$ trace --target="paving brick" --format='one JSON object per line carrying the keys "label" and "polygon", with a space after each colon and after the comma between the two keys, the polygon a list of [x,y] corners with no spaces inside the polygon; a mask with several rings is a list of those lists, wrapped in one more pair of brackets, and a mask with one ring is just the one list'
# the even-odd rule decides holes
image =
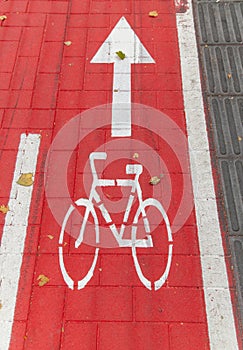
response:
{"label": "paving brick", "polygon": [[44,14],[40,14],[18,13],[13,13],[9,14],[7,19],[4,24],[4,26],[9,27],[15,26],[16,27],[43,27],[45,23],[46,16]]}
{"label": "paving brick", "polygon": [[178,78],[178,74],[157,74],[155,79],[154,75],[156,74],[150,74],[146,73],[146,74],[135,75],[133,79],[133,90],[136,91],[147,91],[151,92],[156,91],[169,91],[180,90],[181,88],[181,83],[179,79]]}
{"label": "paving brick", "polygon": [[17,13],[21,12],[25,12],[27,8],[28,1],[11,1],[7,2],[1,2],[0,7],[0,12],[5,13],[12,13],[17,12]]}
{"label": "paving brick", "polygon": [[181,255],[183,254],[188,256],[193,255],[199,255],[199,250],[198,241],[197,230],[196,225],[192,226],[188,226],[184,225],[180,230],[173,234],[173,243],[174,241],[173,251],[174,255],[180,254]]}
{"label": "paving brick", "polygon": [[46,27],[44,31],[45,35],[45,41],[59,41],[63,42],[64,40],[66,25],[67,18],[65,14],[49,14],[47,17],[47,22]]}
{"label": "paving brick", "polygon": [[169,344],[168,325],[161,323],[146,323],[122,322],[116,323],[104,322],[99,324],[99,350],[110,350],[114,349],[119,350],[130,350],[134,349],[143,350],[150,350],[156,348],[165,350],[170,349]]}
{"label": "paving brick", "polygon": [[68,9],[68,2],[66,1],[34,1],[30,3],[29,2],[28,12],[33,13],[46,13],[50,14],[51,13],[55,13],[57,14],[62,13],[66,14]]}
{"label": "paving brick", "polygon": [[[46,285],[42,287],[33,287],[33,292],[31,300],[29,319],[27,326],[27,337],[25,341],[25,347],[28,349],[35,349],[58,350],[60,347],[60,339],[62,324],[63,308],[62,306],[64,302],[64,288],[59,286],[60,287],[49,287]],[[58,305],[58,308],[55,307]]]}
{"label": "paving brick", "polygon": [[149,12],[150,12],[152,7],[157,11],[159,15],[159,16],[163,16],[163,14],[168,13],[174,13],[175,9],[174,2],[170,0],[171,1],[162,1],[164,2],[158,1],[154,1],[152,6],[151,5],[151,4],[144,0],[140,1],[135,1],[133,4],[133,13],[140,13],[148,16]]}
{"label": "paving brick", "polygon": [[56,135],[65,124],[67,120],[68,120],[74,117],[82,111],[79,109],[56,109],[56,117],[54,125],[53,137],[57,136]]}
{"label": "paving brick", "polygon": [[173,287],[202,287],[201,271],[200,260],[200,256],[192,256],[174,255],[168,280],[168,286]]}
{"label": "paving brick", "polygon": [[3,125],[4,128],[8,128],[10,127],[15,129],[24,128],[37,128],[44,129],[43,126],[45,126],[45,128],[50,128],[53,126],[54,118],[54,111],[50,110],[43,110],[20,109],[14,110],[10,109],[5,111],[5,114],[6,118],[4,118]]}
{"label": "paving brick", "polygon": [[[176,28],[168,28],[164,27],[166,28],[160,28],[159,30],[156,28],[148,28],[150,29],[144,28],[137,28],[136,30],[136,34],[137,34],[139,38],[141,38],[144,43],[148,42],[152,43],[156,43],[156,45],[160,45],[160,44],[168,42],[170,43],[174,42],[175,44],[177,41],[177,32]],[[160,60],[157,60],[157,64],[160,63]]]}
{"label": "paving brick", "polygon": [[8,27],[0,26],[0,41],[19,41],[21,35],[22,29],[23,28],[17,27]]}
{"label": "paving brick", "polygon": [[194,323],[182,323],[178,324],[174,324],[170,325],[170,337],[171,345],[170,350],[176,350],[178,349],[183,350],[193,350],[196,348],[202,350],[209,350],[210,348],[208,341],[207,328],[206,324]]}
{"label": "paving brick", "polygon": [[6,41],[1,43],[0,60],[0,72],[12,72],[15,62],[17,53],[18,45],[18,43],[14,41]]}
{"label": "paving brick", "polygon": [[88,322],[66,322],[64,326],[64,332],[63,336],[62,349],[70,349],[74,350],[80,348],[80,344],[82,344],[82,350],[86,350],[95,349],[96,347],[97,339],[96,341],[97,325],[95,322],[90,323]]}
{"label": "paving brick", "polygon": [[96,74],[92,73],[94,74],[87,74],[85,75],[84,84],[84,90],[88,91],[91,90],[97,90],[97,87],[99,87],[99,90],[104,91],[111,91],[112,89],[112,84],[113,78],[112,74],[106,74],[108,73],[100,74]]}
{"label": "paving brick", "polygon": [[0,100],[0,104],[1,108],[29,108],[31,102],[32,92],[27,90],[19,91],[21,90],[17,90],[13,91],[2,91],[1,93]]}
{"label": "paving brick", "polygon": [[77,57],[65,57],[63,61],[60,76],[60,90],[81,90],[83,86],[84,70],[84,59]]}
{"label": "paving brick", "polygon": [[132,5],[133,4],[129,1],[127,0],[123,0],[118,2],[96,1],[93,1],[91,4],[91,13],[102,13],[107,14],[105,13],[112,14],[116,13],[120,14],[123,13],[124,15],[128,13],[131,13]]}
{"label": "paving brick", "polygon": [[142,287],[141,288],[135,287],[135,321],[152,321],[175,322],[205,322],[205,312],[203,294],[202,290],[195,288],[161,288],[160,290],[152,292]]}
{"label": "paving brick", "polygon": [[180,91],[165,91],[161,92],[157,92],[157,100],[158,108],[162,110],[162,111],[166,109],[167,110],[171,109],[184,110],[184,108],[182,98],[182,92]]}
{"label": "paving brick", "polygon": [[67,294],[65,316],[67,320],[98,321],[132,321],[132,289],[125,287],[86,287],[85,289],[78,291],[72,291],[68,290]]}
{"label": "paving brick", "polygon": [[23,33],[21,38],[19,50],[19,56],[28,56],[26,57],[33,56],[39,56],[42,42],[43,32],[43,28],[41,27],[33,28],[35,27],[28,27],[23,29]]}
{"label": "paving brick", "polygon": [[24,348],[24,339],[26,332],[26,322],[20,321],[15,321],[13,325],[12,334],[11,336],[10,349],[16,350],[20,350]]}
{"label": "paving brick", "polygon": [[101,285],[127,286],[140,286],[141,284],[136,272],[133,261],[132,254],[131,249],[129,255],[125,254],[115,255],[116,254],[108,255],[102,255],[101,260],[101,266],[100,281]]}
{"label": "paving brick", "polygon": [[63,43],[61,42],[44,42],[42,48],[40,57],[39,68],[39,72],[42,73],[56,73],[60,72],[61,63],[62,59],[63,47]]}
{"label": "paving brick", "polygon": [[68,27],[85,28],[88,26],[89,16],[90,15],[84,15],[80,16],[79,14],[72,14],[69,19],[68,23]]}
{"label": "paving brick", "polygon": [[36,79],[36,84],[32,102],[32,108],[54,108],[56,104],[57,91],[58,83],[58,75],[54,74],[39,74]]}
{"label": "paving brick", "polygon": [[3,90],[7,90],[9,88],[11,77],[11,73],[0,73],[0,89]]}
{"label": "paving brick", "polygon": [[134,103],[138,103],[150,106],[154,106],[154,108],[157,104],[157,96],[156,92],[149,92],[147,90],[146,95],[144,92],[140,91],[133,91],[132,94],[132,99]]}
{"label": "paving brick", "polygon": [[58,96],[58,108],[69,108],[67,109],[75,108],[73,109],[82,108],[90,108],[94,107],[98,105],[104,104],[107,102],[106,97],[106,93],[102,91],[96,91],[95,93],[91,93],[86,91],[61,91]]}
{"label": "paving brick", "polygon": [[19,57],[13,73],[11,84],[11,88],[14,89],[32,90],[34,86],[35,79],[37,68],[38,61],[38,57]]}
{"label": "paving brick", "polygon": [[36,255],[26,254],[24,254],[21,270],[21,278],[19,282],[19,285],[17,298],[18,300],[15,314],[14,316],[15,320],[20,321],[27,321],[28,317],[30,300],[31,296],[32,288],[32,283],[35,263]]}
{"label": "paving brick", "polygon": [[86,39],[87,35],[87,30],[85,29],[80,30],[79,28],[69,28],[66,34],[65,42],[66,41],[70,41],[73,43],[69,46],[64,46],[64,56],[72,56],[81,57],[85,56]]}
{"label": "paving brick", "polygon": [[35,225],[29,225],[27,229],[27,237],[24,249],[24,253],[27,254],[36,254],[37,250],[39,250],[38,245],[39,245],[40,227],[41,226]]}
{"label": "paving brick", "polygon": [[[49,254],[43,253],[38,256],[36,266],[35,273],[36,277],[42,274],[47,275],[50,280],[48,284],[50,286],[57,286],[66,285],[61,272],[59,265],[58,245],[56,247],[56,254]],[[79,254],[70,254],[66,253],[64,248],[64,260],[65,266],[71,278],[76,282],[85,276],[91,265],[93,260],[93,255],[84,254],[82,255],[78,249]],[[97,266],[94,275],[89,283],[89,286],[99,284],[99,272],[98,268],[99,264],[97,262]],[[55,232],[55,236],[59,236],[59,231]],[[38,285],[38,281],[36,279],[33,284]],[[68,246],[64,247],[68,249]],[[50,271],[50,266],[52,267]]]}
{"label": "paving brick", "polygon": [[89,2],[87,1],[83,2],[85,1],[80,2],[79,0],[73,0],[72,3],[71,9],[71,13],[85,14],[89,13]]}

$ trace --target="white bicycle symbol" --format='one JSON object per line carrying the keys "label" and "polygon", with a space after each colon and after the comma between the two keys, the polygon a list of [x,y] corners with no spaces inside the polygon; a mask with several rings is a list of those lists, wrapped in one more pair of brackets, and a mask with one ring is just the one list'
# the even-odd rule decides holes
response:
{"label": "white bicycle symbol", "polygon": [[[167,279],[171,267],[173,243],[170,225],[168,217],[163,207],[159,201],[153,198],[149,198],[145,200],[142,199],[142,191],[139,181],[139,177],[143,170],[142,164],[126,164],[126,175],[135,174],[135,179],[100,179],[98,178],[94,162],[97,160],[105,160],[108,155],[104,152],[92,152],[89,157],[93,178],[89,199],[80,198],[75,202],[76,206],[82,206],[86,209],[79,234],[75,242],[75,248],[77,248],[82,244],[88,218],[91,213],[95,227],[96,245],[99,245],[100,240],[99,229],[99,223],[94,204],[95,203],[109,227],[118,244],[119,247],[131,247],[135,267],[138,277],[145,287],[152,291],[152,282],[145,277],[138,260],[136,248],[150,248],[154,246],[151,234],[150,225],[146,213],[147,207],[155,207],[160,213],[165,223],[166,227],[168,242],[168,258],[163,272],[160,278],[154,282],[154,289],[157,290],[161,288]],[[131,187],[131,192],[124,215],[122,224],[119,232],[116,226],[112,221],[111,217],[100,197],[96,189],[98,187],[106,187],[108,186],[122,186]],[[67,271],[65,266],[63,254],[64,242],[64,233],[69,218],[71,214],[75,209],[75,205],[70,205],[62,224],[59,241],[59,262],[63,277],[65,282],[70,289],[74,289],[74,281]],[[99,247],[96,246],[92,263],[86,275],[78,281],[78,290],[83,289],[93,276],[94,271],[97,261],[99,251]],[[128,221],[135,195],[137,195],[139,205],[133,220],[131,231],[131,239],[124,239],[123,236]],[[137,239],[137,234],[138,222],[140,215],[142,215],[143,223],[146,234],[146,238],[142,239]]]}

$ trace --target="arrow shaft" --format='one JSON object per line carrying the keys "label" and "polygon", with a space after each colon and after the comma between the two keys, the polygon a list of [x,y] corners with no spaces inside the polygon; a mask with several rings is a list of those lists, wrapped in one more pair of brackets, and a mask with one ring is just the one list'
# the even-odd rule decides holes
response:
{"label": "arrow shaft", "polygon": [[131,136],[131,63],[125,59],[114,63],[113,87],[112,104],[112,137],[124,137]]}

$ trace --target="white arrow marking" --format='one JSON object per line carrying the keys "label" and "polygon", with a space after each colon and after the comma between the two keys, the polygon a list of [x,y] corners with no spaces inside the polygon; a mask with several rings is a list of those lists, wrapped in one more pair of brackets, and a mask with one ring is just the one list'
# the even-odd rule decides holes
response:
{"label": "white arrow marking", "polygon": [[[122,137],[131,136],[131,64],[146,63],[155,63],[155,62],[127,21],[124,17],[122,17],[92,59],[90,63],[114,63],[113,85],[112,108],[112,137]],[[121,60],[115,52],[121,51],[126,55],[125,59]]]}

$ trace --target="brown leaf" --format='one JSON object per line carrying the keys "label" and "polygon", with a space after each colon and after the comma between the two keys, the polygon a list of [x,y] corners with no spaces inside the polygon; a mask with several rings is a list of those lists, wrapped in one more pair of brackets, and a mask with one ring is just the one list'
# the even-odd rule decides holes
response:
{"label": "brown leaf", "polygon": [[7,18],[7,16],[5,15],[1,15],[0,17],[0,21],[5,21]]}
{"label": "brown leaf", "polygon": [[38,276],[37,280],[38,282],[39,280],[38,285],[41,287],[48,283],[49,282],[49,278],[46,276],[42,274]]}
{"label": "brown leaf", "polygon": [[155,176],[151,177],[149,184],[150,183],[152,185],[157,185],[161,180],[158,176]]}
{"label": "brown leaf", "polygon": [[158,12],[155,10],[151,11],[149,13],[150,18],[151,17],[157,17],[158,16]]}
{"label": "brown leaf", "polygon": [[55,237],[51,235],[47,235],[47,237],[51,240]]}
{"label": "brown leaf", "polygon": [[1,205],[0,208],[0,213],[1,211],[4,215],[5,214],[9,211],[9,207],[4,205]]}
{"label": "brown leaf", "polygon": [[0,303],[0,310],[1,310],[3,306],[1,302]]}
{"label": "brown leaf", "polygon": [[238,141],[242,141],[242,137],[240,136],[238,136]]}
{"label": "brown leaf", "polygon": [[70,41],[66,41],[65,40],[64,45],[69,46],[73,43]]}
{"label": "brown leaf", "polygon": [[229,72],[227,75],[228,79],[231,79],[232,76]]}
{"label": "brown leaf", "polygon": [[34,181],[33,180],[33,174],[31,173],[24,173],[23,175],[22,173],[17,182],[17,183],[22,186],[30,186],[32,185]]}

